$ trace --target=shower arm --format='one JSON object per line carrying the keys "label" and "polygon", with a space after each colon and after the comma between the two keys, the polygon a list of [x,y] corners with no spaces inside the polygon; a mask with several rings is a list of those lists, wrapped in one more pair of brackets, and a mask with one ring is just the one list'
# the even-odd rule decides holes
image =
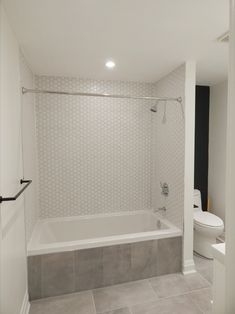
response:
{"label": "shower arm", "polygon": [[80,96],[95,97],[114,98],[125,99],[146,100],[167,101],[175,101],[181,103],[182,103],[182,98],[180,97],[175,98],[171,97],[163,97],[145,96],[141,96],[123,95],[113,94],[101,93],[97,93],[77,92],[57,91],[53,90],[35,89],[31,89],[23,87],[22,88],[22,93],[23,95],[28,93],[41,94],[63,95],[72,96]]}

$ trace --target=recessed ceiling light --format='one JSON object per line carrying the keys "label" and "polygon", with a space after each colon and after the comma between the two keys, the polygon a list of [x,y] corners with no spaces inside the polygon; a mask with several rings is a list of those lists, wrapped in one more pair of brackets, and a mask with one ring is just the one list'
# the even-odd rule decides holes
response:
{"label": "recessed ceiling light", "polygon": [[110,69],[113,69],[116,65],[114,61],[110,60],[108,60],[105,64],[106,67]]}

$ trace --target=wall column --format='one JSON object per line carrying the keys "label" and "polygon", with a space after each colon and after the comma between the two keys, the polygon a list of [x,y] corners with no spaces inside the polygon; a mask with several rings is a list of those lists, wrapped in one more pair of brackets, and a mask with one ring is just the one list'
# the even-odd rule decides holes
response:
{"label": "wall column", "polygon": [[184,181],[184,225],[183,248],[183,271],[184,275],[195,272],[195,266],[193,258],[193,202],[194,180],[194,152],[195,130],[195,96],[196,74],[196,65],[194,61],[186,61],[185,86],[185,158]]}

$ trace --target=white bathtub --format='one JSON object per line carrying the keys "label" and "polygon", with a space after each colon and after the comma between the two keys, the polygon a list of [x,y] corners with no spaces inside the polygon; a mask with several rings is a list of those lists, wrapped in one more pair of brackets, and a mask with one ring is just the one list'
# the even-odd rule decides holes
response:
{"label": "white bathtub", "polygon": [[163,218],[149,210],[144,211],[136,211],[117,213],[82,216],[65,218],[52,218],[38,221],[28,246],[28,256],[52,253],[69,251],[121,244],[175,237],[182,235],[182,231]]}

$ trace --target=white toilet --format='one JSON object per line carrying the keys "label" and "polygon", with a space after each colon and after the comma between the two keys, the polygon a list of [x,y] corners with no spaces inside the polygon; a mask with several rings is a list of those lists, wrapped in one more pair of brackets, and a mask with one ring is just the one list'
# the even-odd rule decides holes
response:
{"label": "white toilet", "polygon": [[222,234],[224,230],[224,224],[222,219],[215,215],[206,211],[202,211],[201,194],[199,190],[194,190],[194,229],[194,251],[204,257],[212,259],[212,252],[211,245],[216,243],[216,238]]}

